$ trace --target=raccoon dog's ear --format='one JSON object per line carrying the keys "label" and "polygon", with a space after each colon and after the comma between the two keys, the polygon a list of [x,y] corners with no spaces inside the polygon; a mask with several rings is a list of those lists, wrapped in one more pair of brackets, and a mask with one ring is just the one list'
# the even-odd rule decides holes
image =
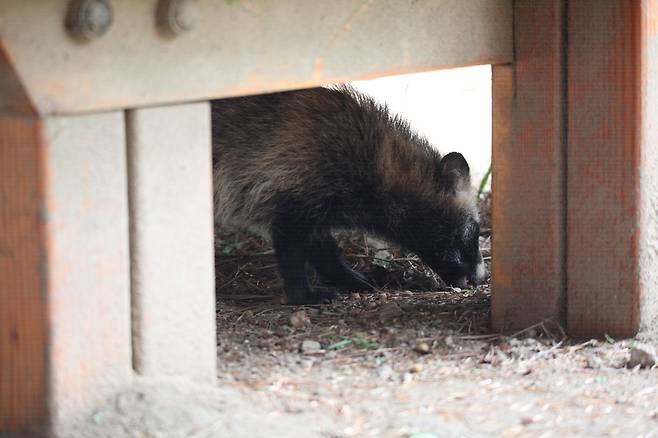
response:
{"label": "raccoon dog's ear", "polygon": [[438,166],[438,174],[441,188],[446,191],[455,193],[465,189],[470,185],[470,169],[466,160],[463,155],[457,152],[451,152],[442,158]]}

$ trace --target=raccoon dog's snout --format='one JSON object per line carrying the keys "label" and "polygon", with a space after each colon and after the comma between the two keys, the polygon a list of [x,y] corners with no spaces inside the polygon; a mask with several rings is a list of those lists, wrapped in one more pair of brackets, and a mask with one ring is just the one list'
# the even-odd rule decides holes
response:
{"label": "raccoon dog's snout", "polygon": [[476,267],[474,275],[471,277],[471,281],[475,286],[480,285],[484,283],[488,274],[485,264],[480,256],[480,260]]}
{"label": "raccoon dog's snout", "polygon": [[436,269],[437,272],[448,286],[462,288],[466,288],[470,285],[477,286],[482,284],[485,282],[487,275],[487,270],[483,260],[480,258],[477,264],[470,268],[464,267],[460,269]]}

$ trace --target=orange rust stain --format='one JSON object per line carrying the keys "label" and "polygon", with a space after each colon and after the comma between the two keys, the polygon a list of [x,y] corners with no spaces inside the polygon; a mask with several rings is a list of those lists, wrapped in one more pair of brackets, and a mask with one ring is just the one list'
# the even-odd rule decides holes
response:
{"label": "orange rust stain", "polygon": [[323,72],[325,67],[323,59],[319,57],[317,58],[316,58],[311,76],[311,79],[315,81],[319,81],[321,80],[323,76]]}
{"label": "orange rust stain", "polygon": [[328,49],[333,49],[338,41],[346,34],[351,32],[353,22],[369,8],[371,3],[375,0],[365,0],[359,7],[355,9],[340,28],[335,32],[330,41],[328,45]]}

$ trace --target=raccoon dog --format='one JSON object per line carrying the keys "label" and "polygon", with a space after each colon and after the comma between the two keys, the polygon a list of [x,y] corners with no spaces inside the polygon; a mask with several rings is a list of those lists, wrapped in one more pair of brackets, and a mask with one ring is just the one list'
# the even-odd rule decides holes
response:
{"label": "raccoon dog", "polygon": [[406,122],[388,112],[387,108],[349,87],[319,88],[212,101],[212,123],[215,218],[216,227],[235,226],[248,228],[271,238],[289,304],[319,303],[334,298],[333,294],[312,290],[307,277],[306,266],[307,262],[326,280],[347,291],[371,289],[364,276],[345,265],[331,231],[339,229],[358,229],[375,234],[415,252],[450,285],[465,287],[468,282],[481,283],[486,275],[479,247],[479,225],[474,194],[471,189],[468,164],[461,154],[453,152],[442,157],[421,137],[412,132]]}

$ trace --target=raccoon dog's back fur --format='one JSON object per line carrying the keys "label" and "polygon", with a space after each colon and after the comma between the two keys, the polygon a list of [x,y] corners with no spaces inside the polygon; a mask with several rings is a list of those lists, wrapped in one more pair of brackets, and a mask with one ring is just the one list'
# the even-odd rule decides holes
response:
{"label": "raccoon dog's back fur", "polygon": [[370,288],[365,278],[345,265],[330,231],[336,229],[360,229],[374,233],[414,251],[449,284],[464,286],[467,281],[480,282],[485,275],[478,245],[479,227],[474,195],[471,190],[468,165],[461,154],[451,153],[443,157],[423,138],[413,133],[406,122],[390,114],[384,106],[348,87],[320,88],[212,101],[212,129],[216,227],[233,226],[250,228],[271,237],[289,303],[316,303],[331,298],[310,289],[305,268],[307,261],[326,279],[338,286],[349,290]]}

